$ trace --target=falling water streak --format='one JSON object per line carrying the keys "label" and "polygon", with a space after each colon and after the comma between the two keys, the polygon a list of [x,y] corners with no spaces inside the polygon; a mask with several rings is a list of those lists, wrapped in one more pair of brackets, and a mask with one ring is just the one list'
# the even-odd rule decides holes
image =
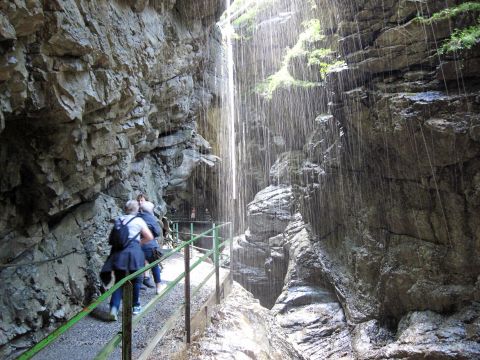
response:
{"label": "falling water streak", "polygon": [[445,228],[449,245],[451,248],[452,246],[452,241],[449,230],[448,223],[446,215],[444,206],[440,192],[439,187],[436,176],[434,167],[431,158],[430,153],[428,150],[428,146],[423,129],[423,127],[421,127],[421,132],[428,160],[431,170],[439,203],[442,212],[443,220],[445,224]]}
{"label": "falling water streak", "polygon": [[223,46],[222,77],[222,91],[221,98],[222,104],[220,118],[220,131],[218,139],[218,143],[220,151],[220,156],[222,160],[221,170],[219,178],[218,205],[218,210],[220,218],[226,221],[235,221],[236,215],[236,210],[235,208],[238,190],[237,177],[236,141],[235,120],[235,103],[233,45],[232,37],[234,32],[231,22],[237,12],[232,13],[231,0],[225,0],[225,18],[221,20],[218,24],[221,30]]}
{"label": "falling water streak", "polygon": [[236,200],[237,196],[237,182],[236,178],[237,174],[236,164],[235,139],[235,114],[234,91],[234,77],[233,54],[233,50],[232,39],[233,29],[230,18],[230,0],[226,0],[226,10],[227,14],[226,35],[227,57],[228,85],[228,95],[229,123],[229,127],[230,167],[232,182],[232,188],[231,190],[232,200]]}

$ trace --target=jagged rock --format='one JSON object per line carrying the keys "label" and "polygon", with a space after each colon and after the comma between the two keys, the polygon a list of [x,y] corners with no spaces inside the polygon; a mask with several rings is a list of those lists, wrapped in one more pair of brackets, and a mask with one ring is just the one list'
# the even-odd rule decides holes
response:
{"label": "jagged rock", "polygon": [[480,354],[480,346],[478,339],[480,335],[478,319],[479,304],[475,303],[465,307],[455,314],[450,316],[444,316],[430,311],[409,313],[401,320],[397,330],[393,332],[381,327],[376,320],[372,320],[358,325],[353,332],[353,348],[361,359],[419,358],[425,358],[448,359],[452,358],[465,359],[477,358]]}
{"label": "jagged rock", "polygon": [[248,212],[247,221],[250,231],[254,234],[277,234],[282,232],[285,228],[290,219],[292,212],[292,196],[291,187],[287,186],[270,186],[258,193],[253,201],[248,206]]}
{"label": "jagged rock", "polygon": [[[291,340],[309,351],[309,357],[324,356],[314,342],[328,343],[328,355],[376,359],[429,357],[436,358],[477,358],[478,348],[465,335],[464,306],[479,299],[479,245],[478,136],[479,118],[478,65],[478,45],[452,53],[441,54],[438,49],[456,28],[463,29],[478,23],[478,10],[429,19],[433,14],[459,3],[428,0],[377,1],[317,0],[314,8],[299,3],[290,8],[299,19],[321,18],[320,33],[335,44],[331,52],[346,63],[327,72],[322,91],[301,93],[294,85],[274,90],[269,100],[242,93],[239,112],[246,120],[247,162],[256,175],[245,179],[246,188],[266,188],[270,183],[292,185],[293,200],[307,225],[277,234],[253,230],[245,233],[245,241],[256,248],[259,261],[266,259],[265,244],[290,250],[282,261],[290,261],[283,290],[275,305],[281,308],[283,300],[294,304],[298,287],[304,287],[314,295],[319,287],[333,295],[332,306],[323,304],[318,299],[307,304],[308,295],[298,294],[298,306],[291,305],[292,315],[277,315],[292,332]],[[304,53],[268,62],[269,74],[263,74],[252,65],[278,53],[267,45],[250,52],[251,39],[242,38],[237,43],[236,54],[239,88],[245,90],[285,65],[296,80],[316,80]],[[322,323],[295,327],[295,311],[302,315],[306,308],[321,313],[328,327],[337,310],[344,318],[337,334],[340,341],[321,336]],[[310,50],[325,50],[327,41],[312,42]],[[445,329],[445,339],[436,335],[438,329]],[[317,335],[303,337],[301,328]],[[284,147],[278,148],[273,138],[281,139]],[[347,324],[354,332],[354,340],[349,338]],[[274,9],[270,9],[272,19],[277,19]],[[412,337],[402,335],[405,328]],[[428,328],[420,328],[423,320]],[[453,326],[454,317],[460,323]]]}
{"label": "jagged rock", "polygon": [[289,250],[288,269],[285,280],[285,285],[272,310],[276,313],[275,319],[285,332],[296,349],[310,359],[322,359],[326,358],[341,359],[355,359],[351,346],[350,333],[342,307],[338,300],[337,296],[328,286],[328,276],[324,274],[321,264],[312,248],[313,244],[311,235],[302,220],[300,214],[296,214],[295,220],[290,223],[288,228],[284,233]]}
{"label": "jagged rock", "polygon": [[4,14],[0,13],[0,40],[2,41],[7,40],[11,40],[16,39],[16,33],[15,29],[9,21],[5,16]]}
{"label": "jagged rock", "polygon": [[[16,263],[49,259],[76,248],[80,252],[68,255],[68,259],[33,266],[27,272],[24,267],[1,270],[2,289],[17,289],[13,297],[1,299],[0,357],[12,357],[77,311],[98,292],[97,274],[105,255],[105,237],[110,227],[109,220],[118,213],[126,200],[144,191],[156,205],[159,215],[167,212],[166,196],[169,184],[174,183],[177,188],[193,188],[186,185],[197,167],[211,168],[218,161],[208,141],[199,134],[195,121],[211,103],[218,88],[209,89],[203,74],[221,72],[214,69],[215,61],[207,58],[220,43],[208,39],[219,35],[211,27],[223,4],[211,1],[202,20],[189,12],[193,7],[184,7],[180,16],[173,0],[137,1],[66,1],[14,0],[0,3],[0,40],[3,54],[0,63],[0,163],[3,170],[0,179],[0,258],[2,263]],[[190,201],[192,194],[172,192],[168,195],[181,206]],[[99,212],[83,218],[87,207]],[[116,199],[105,200],[110,195]]]}
{"label": "jagged rock", "polygon": [[285,248],[286,240],[282,234],[293,216],[292,191],[290,186],[281,185],[277,186],[271,186],[259,192],[253,201],[249,204],[247,221],[249,228],[244,235],[238,238],[233,249],[233,270],[234,278],[257,297],[264,306],[271,307],[279,294],[282,287],[288,261]]}
{"label": "jagged rock", "polygon": [[239,359],[244,357],[264,359],[304,359],[301,353],[292,347],[281,328],[275,322],[272,313],[258,304],[256,300],[236,283],[234,283],[232,291],[216,311],[212,319],[212,324],[207,329],[205,334],[201,339],[193,341],[184,357],[188,359],[208,359],[213,358],[217,359],[232,358]]}
{"label": "jagged rock", "polygon": [[[106,239],[110,226],[110,219],[121,212],[113,199],[107,196],[101,196],[93,203],[88,203],[80,206],[52,229],[50,233],[46,233],[47,226],[36,236],[27,239],[37,239],[38,244],[30,244],[29,249],[25,251],[24,244],[15,244],[10,251],[14,253],[21,251],[22,255],[16,257],[13,267],[2,270],[2,290],[15,289],[8,298],[3,297],[0,306],[3,318],[1,352],[7,358],[11,351],[23,349],[26,344],[21,336],[36,330],[50,331],[83,307],[83,299],[89,299],[94,295],[95,285],[99,284],[96,273],[99,271],[86,273],[77,269],[99,269],[109,249]],[[18,322],[22,327],[11,327],[12,322]],[[48,260],[57,256],[61,257],[55,261]],[[18,267],[14,264],[27,264]]]}
{"label": "jagged rock", "polygon": [[219,16],[223,10],[224,6],[221,0],[201,0],[192,2],[188,0],[177,0],[176,4],[176,8],[184,17],[193,18],[203,18],[215,16]]}
{"label": "jagged rock", "polygon": [[45,16],[42,2],[38,0],[18,0],[6,2],[0,5],[0,10],[5,14],[15,30],[16,37],[24,37],[32,34],[39,29],[38,28],[44,24]]}
{"label": "jagged rock", "polygon": [[269,176],[271,183],[276,185],[280,184],[284,184],[288,185],[290,184],[299,182],[303,174],[301,170],[303,163],[305,159],[303,152],[298,151],[294,152],[291,152],[280,154],[275,163],[271,168]]}
{"label": "jagged rock", "polygon": [[179,167],[172,170],[168,188],[169,190],[173,189],[177,187],[181,188],[186,187],[187,180],[191,175],[193,171],[200,162],[206,163],[210,167],[214,165],[218,158],[213,156],[203,155],[193,150],[185,149],[187,150],[183,150],[183,158],[182,162]]}
{"label": "jagged rock", "polygon": [[141,12],[146,8],[149,3],[149,0],[135,0],[130,2],[133,10],[137,12]]}

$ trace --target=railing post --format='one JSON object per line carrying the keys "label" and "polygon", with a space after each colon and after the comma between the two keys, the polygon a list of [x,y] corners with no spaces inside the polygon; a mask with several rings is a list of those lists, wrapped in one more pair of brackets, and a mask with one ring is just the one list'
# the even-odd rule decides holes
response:
{"label": "railing post", "polygon": [[180,238],[179,228],[180,228],[178,223],[178,221],[175,225],[177,229],[176,234],[177,234],[176,237],[177,235],[176,241],[177,239],[177,243],[178,245],[178,241]]}
{"label": "railing post", "polygon": [[[190,344],[191,340],[190,307],[190,244],[184,247],[185,274],[185,321],[186,343]],[[190,240],[194,239],[193,224],[192,222],[190,225],[190,231],[191,235]]]}
{"label": "railing post", "polygon": [[123,286],[123,305],[122,328],[122,360],[132,360],[132,317],[133,295],[133,287],[131,282],[127,281]]}
{"label": "railing post", "polygon": [[[233,219],[229,226],[229,240],[230,238],[229,250],[230,260],[229,258],[230,264],[230,271],[233,275],[233,236],[233,225],[234,227]],[[233,277],[232,278],[233,280]]]}
{"label": "railing post", "polygon": [[213,231],[214,249],[214,254],[215,276],[215,280],[216,280],[215,284],[216,300],[216,304],[220,304],[220,286],[219,265],[219,240],[217,234],[217,230],[215,227],[215,223],[213,223],[213,228],[212,233]]}

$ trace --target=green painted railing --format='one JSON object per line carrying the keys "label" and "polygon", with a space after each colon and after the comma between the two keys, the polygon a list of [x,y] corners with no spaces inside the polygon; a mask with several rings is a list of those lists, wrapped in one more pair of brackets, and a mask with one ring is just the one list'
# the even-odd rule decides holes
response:
{"label": "green painted railing", "polygon": [[[193,221],[190,227],[191,240],[185,241],[157,260],[120,280],[107,291],[64,324],[17,358],[19,360],[25,360],[30,359],[53,342],[91,312],[110,296],[113,292],[121,287],[125,287],[123,294],[124,310],[122,318],[122,331],[116,334],[97,355],[94,359],[106,359],[122,341],[122,359],[131,359],[131,329],[140,321],[143,316],[153,309],[156,304],[195,268],[213,254],[214,258],[215,269],[205,277],[201,283],[193,290],[193,296],[215,273],[216,277],[216,298],[218,303],[220,298],[219,279],[219,264],[220,250],[230,243],[230,252],[233,237],[231,223],[223,223],[219,225],[201,221]],[[185,248],[185,270],[145,306],[141,312],[132,319],[131,306],[124,306],[131,303],[132,287],[131,280],[149,270]],[[189,248],[194,242],[211,233],[213,234],[214,247],[197,260],[194,264],[190,265]],[[190,285],[189,281],[185,281],[186,297],[185,303],[180,305],[178,311],[183,307],[188,309],[185,314],[186,326],[186,338],[188,344],[190,339],[189,326],[190,316],[189,311]],[[198,235],[194,234],[194,223],[210,224],[214,225],[210,229]],[[230,225],[230,234],[228,239],[222,242],[219,241],[218,230]],[[179,222],[188,222],[179,220],[173,223],[173,232],[176,237],[176,242],[179,243]]]}

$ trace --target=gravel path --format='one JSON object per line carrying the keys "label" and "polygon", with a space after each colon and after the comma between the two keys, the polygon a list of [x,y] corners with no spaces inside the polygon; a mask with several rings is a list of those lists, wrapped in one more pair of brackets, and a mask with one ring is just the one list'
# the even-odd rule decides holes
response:
{"label": "gravel path", "polygon": [[[121,328],[121,316],[117,322],[106,322],[88,315],[54,342],[35,356],[35,360],[58,360],[63,359],[78,360],[93,359],[102,348]],[[152,311],[145,315],[133,330],[133,358],[140,356],[148,344],[179,305],[183,304],[184,296],[184,285],[182,281],[172,289],[169,294],[165,295]],[[179,350],[183,343],[184,321],[183,316],[177,323],[176,328],[166,335],[156,348],[149,359],[169,359],[173,353]],[[162,272],[162,281],[168,283],[174,280],[184,269],[183,255],[175,254],[166,260]],[[192,317],[215,289],[215,277],[213,276],[192,299],[191,310]],[[192,291],[214,267],[210,264],[204,262],[191,272],[191,285]],[[154,289],[149,289],[141,292],[141,305],[147,304],[155,295]],[[110,359],[121,359],[121,344],[110,357]],[[100,305],[100,310],[108,311],[108,300]],[[191,264],[202,254],[194,252]]]}

